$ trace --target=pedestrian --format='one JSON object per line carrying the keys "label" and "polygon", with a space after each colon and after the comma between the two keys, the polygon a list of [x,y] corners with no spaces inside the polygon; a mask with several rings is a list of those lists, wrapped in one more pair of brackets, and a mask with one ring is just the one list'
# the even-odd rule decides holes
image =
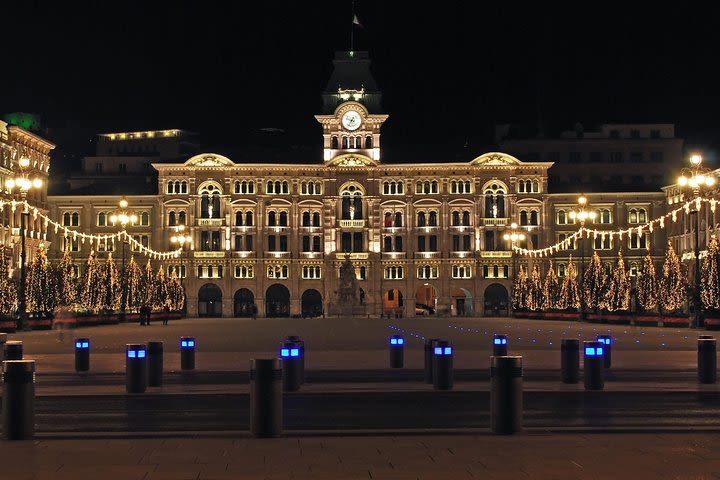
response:
{"label": "pedestrian", "polygon": [[149,305],[147,306],[146,307],[146,325],[150,325],[152,310],[152,309]]}
{"label": "pedestrian", "polygon": [[141,306],[139,309],[139,318],[140,326],[144,326],[145,324],[146,307],[145,305],[141,305]]}
{"label": "pedestrian", "polygon": [[253,304],[251,308],[252,308],[252,316],[253,320],[256,319],[257,313],[257,308],[256,304]]}
{"label": "pedestrian", "polygon": [[170,309],[168,305],[166,305],[164,306],[163,325],[168,325],[169,318],[170,314]]}

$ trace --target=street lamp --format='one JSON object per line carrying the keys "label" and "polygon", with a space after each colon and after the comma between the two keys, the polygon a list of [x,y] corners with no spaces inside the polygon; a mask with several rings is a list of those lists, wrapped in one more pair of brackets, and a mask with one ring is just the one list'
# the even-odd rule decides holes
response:
{"label": "street lamp", "polygon": [[[179,245],[181,250],[183,250],[186,243],[189,247],[192,243],[192,237],[189,235],[184,233],[185,229],[185,225],[180,225],[175,227],[176,234],[170,237],[170,243]],[[183,258],[181,253],[180,271],[178,272],[180,280],[180,284],[182,288],[184,294],[185,289],[184,288],[183,273],[181,269],[184,267]]]}
{"label": "street lamp", "polygon": [[21,222],[20,231],[21,241],[20,264],[20,281],[18,287],[18,329],[23,330],[27,328],[27,305],[25,293],[26,281],[26,249],[25,245],[26,227],[26,216],[29,218],[28,206],[26,202],[28,192],[33,189],[40,189],[43,185],[43,179],[37,178],[29,179],[26,169],[30,166],[30,159],[26,157],[21,157],[18,162],[19,170],[14,178],[10,178],[6,180],[6,188],[11,192],[16,191],[19,198],[23,203],[23,210],[21,213]]}
{"label": "street lamp", "polygon": [[[587,199],[583,194],[578,199],[578,208],[569,212],[569,216],[573,221],[578,220],[580,221],[580,230],[584,228],[585,221],[588,219],[594,221],[596,217],[596,212],[591,210],[587,210]],[[585,256],[582,230],[581,232],[578,238],[578,244],[581,256],[580,271],[579,279],[580,277],[581,286],[584,276],[584,262]],[[580,304],[581,308],[580,315],[580,320],[584,321],[586,317],[584,295],[580,295]]]}
{"label": "street lamp", "polygon": [[[716,187],[717,182],[712,170],[702,166],[702,156],[698,154],[693,154],[690,158],[690,167],[683,168],[677,182],[679,187],[690,190],[696,198],[712,190]],[[701,274],[700,269],[699,246],[700,212],[701,204],[696,202],[692,202],[690,214],[695,216],[694,241],[693,255],[695,263],[694,282],[692,296],[693,309],[694,317],[691,325],[699,328],[704,326],[704,314],[700,296]]]}
{"label": "street lamp", "polygon": [[525,234],[521,232],[519,234],[517,231],[518,225],[514,222],[510,224],[511,229],[511,233],[505,233],[503,236],[504,240],[511,242],[512,267],[513,282],[515,281],[516,275],[516,256],[515,247],[517,242],[525,240]]}
{"label": "street lamp", "polygon": [[[128,203],[126,199],[122,198],[119,202],[120,210],[112,215],[111,214],[110,220],[113,225],[119,223],[121,227],[121,232],[125,232],[128,224],[133,225],[137,222],[138,218],[135,214],[127,211]],[[121,296],[120,321],[123,322],[126,320],[126,307],[128,300],[126,297],[127,290],[126,285],[125,258],[125,247],[126,239],[124,233],[121,237],[122,260],[121,277]]]}

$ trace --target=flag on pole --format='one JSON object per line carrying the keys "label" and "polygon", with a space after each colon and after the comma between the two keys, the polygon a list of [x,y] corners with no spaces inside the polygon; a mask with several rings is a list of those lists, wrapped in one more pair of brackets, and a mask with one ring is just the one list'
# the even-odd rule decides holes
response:
{"label": "flag on pole", "polygon": [[353,24],[358,26],[359,28],[363,28],[363,26],[359,20],[356,14],[353,14]]}

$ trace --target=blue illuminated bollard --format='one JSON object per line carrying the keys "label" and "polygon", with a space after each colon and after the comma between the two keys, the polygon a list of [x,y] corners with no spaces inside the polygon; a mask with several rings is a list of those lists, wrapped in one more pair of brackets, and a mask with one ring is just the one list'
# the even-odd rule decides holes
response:
{"label": "blue illuminated bollard", "polygon": [[181,366],[181,370],[195,370],[195,360],[196,342],[195,337],[184,336],[180,338],[180,350]]}
{"label": "blue illuminated bollard", "polygon": [[23,360],[23,341],[6,341],[4,348],[4,360]]}
{"label": "blue illuminated bollard", "polygon": [[453,386],[453,348],[451,342],[439,340],[434,344],[433,351],[433,385],[435,390],[450,390]]}
{"label": "blue illuminated bollard", "polygon": [[502,334],[493,334],[493,356],[508,356],[508,335]]}
{"label": "blue illuminated bollard", "polygon": [[612,354],[612,335],[597,335],[596,340],[604,344],[604,368],[611,368],[611,364],[612,360],[611,356]]}
{"label": "blue illuminated bollard", "polygon": [[90,366],[90,355],[89,357],[90,347],[89,338],[76,338],[74,342],[75,362],[75,368],[76,372],[84,372],[89,370]]}
{"label": "blue illuminated bollard", "polygon": [[701,335],[706,338],[698,338],[697,356],[698,374],[698,379],[700,383],[715,383],[717,375],[717,364],[716,339],[709,335]]}
{"label": "blue illuminated bollard", "polygon": [[424,345],[424,377],[425,383],[433,384],[433,381],[434,350],[435,344],[440,339],[434,338],[426,338]]}
{"label": "blue illuminated bollard", "polygon": [[126,344],[126,389],[127,393],[142,393],[146,391],[147,385],[147,349],[145,344]]}
{"label": "blue illuminated bollard", "polygon": [[301,378],[300,345],[294,342],[285,341],[281,343],[280,352],[280,356],[282,360],[283,391],[296,391],[300,388],[301,382]]}
{"label": "blue illuminated bollard", "polygon": [[300,372],[300,384],[305,384],[305,343],[299,336],[291,335],[286,337],[283,341],[293,342],[299,345]]}
{"label": "blue illuminated bollard", "polygon": [[604,368],[604,352],[605,344],[598,341],[584,341],[584,382],[586,390],[604,390],[604,380],[603,376]]}
{"label": "blue illuminated bollard", "polygon": [[164,359],[164,344],[160,341],[149,341],[147,345],[147,367],[148,371],[147,384],[149,386],[157,387],[162,386],[163,381]]}
{"label": "blue illuminated bollard", "polygon": [[403,368],[404,364],[404,338],[400,335],[392,335],[389,341],[390,368]]}

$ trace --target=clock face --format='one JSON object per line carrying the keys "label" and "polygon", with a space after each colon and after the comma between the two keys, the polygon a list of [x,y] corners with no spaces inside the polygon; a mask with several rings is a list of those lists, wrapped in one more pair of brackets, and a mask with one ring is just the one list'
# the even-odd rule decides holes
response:
{"label": "clock face", "polygon": [[343,115],[341,120],[342,126],[346,129],[351,131],[355,130],[360,127],[362,121],[360,115],[357,111],[353,110],[349,110]]}

